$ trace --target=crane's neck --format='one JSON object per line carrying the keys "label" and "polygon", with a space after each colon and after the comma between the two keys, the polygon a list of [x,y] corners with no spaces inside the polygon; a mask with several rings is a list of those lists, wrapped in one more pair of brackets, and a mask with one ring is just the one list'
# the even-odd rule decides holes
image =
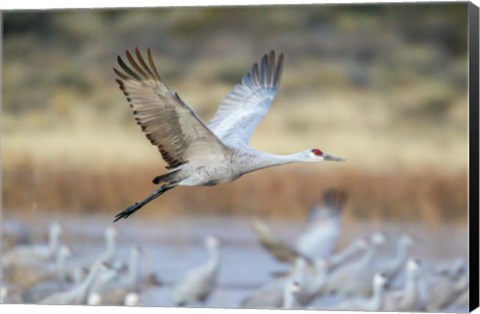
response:
{"label": "crane's neck", "polygon": [[59,232],[53,228],[51,228],[49,232],[49,246],[50,252],[53,256],[57,251],[57,250],[59,243]]}
{"label": "crane's neck", "polygon": [[403,299],[403,303],[406,305],[412,305],[416,302],[417,290],[418,269],[416,270],[409,269],[407,272],[407,277],[404,292]]}
{"label": "crane's neck", "polygon": [[398,256],[399,262],[402,266],[405,263],[408,258],[409,250],[410,247],[409,244],[402,242],[400,242],[398,248]]}
{"label": "crane's neck", "polygon": [[213,271],[217,269],[220,261],[219,250],[218,252],[218,247],[209,247],[208,246],[209,258],[206,265],[207,268],[212,270]]}
{"label": "crane's neck", "polygon": [[291,282],[287,282],[284,287],[283,296],[283,309],[293,309],[297,307],[298,305],[297,297],[296,292],[292,291]]}
{"label": "crane's neck", "polygon": [[56,262],[56,266],[58,275],[61,280],[65,280],[66,279],[66,275],[65,266],[67,257],[67,253],[66,253],[61,249],[60,249],[57,256]]}
{"label": "crane's neck", "polygon": [[311,295],[316,295],[321,292],[327,282],[327,271],[326,266],[316,267],[316,272],[312,279],[306,283],[310,283],[306,287],[308,291],[307,292]]}
{"label": "crane's neck", "polygon": [[74,290],[73,290],[76,295],[76,304],[85,304],[87,300],[88,294],[88,292],[90,288],[93,284],[98,274],[101,267],[101,262],[96,262],[91,268],[89,273],[88,275],[82,283]]}
{"label": "crane's neck", "polygon": [[136,287],[139,275],[140,270],[139,263],[139,253],[137,252],[132,252],[129,260],[127,280],[130,286],[135,287]]}
{"label": "crane's neck", "polygon": [[238,155],[237,161],[239,164],[239,168],[242,169],[243,173],[246,173],[265,168],[282,165],[293,163],[303,162],[307,162],[304,151],[298,153],[287,155],[279,155],[271,154],[263,152],[250,148],[246,151],[242,151],[242,153]]}
{"label": "crane's neck", "polygon": [[113,235],[109,234],[107,234],[105,238],[105,244],[106,244],[104,253],[103,254],[103,261],[105,261],[109,262],[114,258],[115,252],[116,247],[115,238]]}
{"label": "crane's neck", "polygon": [[385,272],[389,273],[389,276],[395,276],[402,268],[408,258],[409,249],[409,245],[405,243],[401,242],[398,247],[397,250],[397,254],[395,258],[388,264],[386,270],[385,268]]}
{"label": "crane's neck", "polygon": [[384,295],[384,286],[380,284],[374,284],[373,291],[373,295],[371,300],[372,310],[375,311],[379,311],[382,307],[383,309]]}
{"label": "crane's neck", "polygon": [[342,264],[346,261],[348,260],[356,254],[361,250],[360,246],[355,242],[351,244],[345,249],[338,253],[334,255],[330,258],[330,262],[333,266],[337,266]]}
{"label": "crane's neck", "polygon": [[374,243],[372,243],[369,247],[366,253],[359,259],[357,264],[359,268],[368,267],[372,262],[374,259],[377,253],[378,248],[376,244]]}

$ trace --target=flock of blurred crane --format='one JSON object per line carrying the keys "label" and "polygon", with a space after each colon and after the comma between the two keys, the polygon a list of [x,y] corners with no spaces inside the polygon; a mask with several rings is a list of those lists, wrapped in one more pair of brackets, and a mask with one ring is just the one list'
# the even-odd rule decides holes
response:
{"label": "flock of blurred crane", "polygon": [[[241,275],[237,266],[230,267],[230,285],[226,284],[226,273],[221,271],[226,265],[231,244],[220,236],[206,236],[204,242],[207,257],[197,265],[190,263],[190,269],[183,275],[178,266],[179,260],[158,242],[154,246],[163,253],[155,259],[154,269],[147,266],[147,257],[153,253],[136,246],[130,247],[128,255],[120,257],[119,251],[129,245],[117,236],[116,228],[111,225],[104,230],[105,245],[99,239],[90,244],[96,253],[84,253],[78,243],[66,243],[61,235],[69,231],[56,222],[49,226],[48,243],[42,243],[32,238],[28,226],[13,220],[6,221],[2,236],[5,249],[2,259],[2,302],[13,303],[115,305],[184,306],[345,310],[378,311],[421,311],[448,312],[467,311],[469,300],[469,268],[463,256],[451,256],[447,259],[425,255],[426,240],[405,232],[395,240],[388,240],[384,232],[372,230],[366,237],[356,237],[344,249],[338,250],[338,243],[343,231],[341,220],[346,198],[345,192],[333,189],[325,192],[323,202],[312,207],[309,217],[295,243],[286,240],[265,221],[255,220],[251,226],[259,244],[252,242],[248,246],[262,246],[276,261],[275,266],[285,265],[280,272],[274,268],[264,267],[249,256],[246,248],[238,251],[237,258],[228,262],[240,264],[242,259],[249,260],[251,273]],[[240,286],[244,276],[249,277],[250,285],[241,290],[239,303],[219,303],[212,295],[224,293],[233,286]],[[159,270],[156,266],[170,264],[175,282],[168,282],[166,273]],[[252,270],[256,267],[266,275],[267,281],[259,281]],[[167,299],[161,296],[157,286],[167,290]],[[216,228],[209,228],[209,232],[217,233]],[[76,245],[80,249],[73,254]],[[256,254],[265,254],[260,250]],[[149,292],[149,301],[145,300]]]}

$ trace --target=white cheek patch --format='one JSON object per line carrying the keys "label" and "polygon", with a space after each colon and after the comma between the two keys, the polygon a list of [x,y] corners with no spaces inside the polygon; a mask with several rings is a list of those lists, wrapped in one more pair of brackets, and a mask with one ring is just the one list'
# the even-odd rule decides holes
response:
{"label": "white cheek patch", "polygon": [[324,156],[322,155],[317,155],[312,152],[310,152],[309,155],[310,159],[314,161],[323,160],[324,160]]}

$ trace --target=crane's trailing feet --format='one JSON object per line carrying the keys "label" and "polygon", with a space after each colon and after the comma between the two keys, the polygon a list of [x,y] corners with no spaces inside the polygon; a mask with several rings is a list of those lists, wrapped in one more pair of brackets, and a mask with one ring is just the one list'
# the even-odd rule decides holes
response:
{"label": "crane's trailing feet", "polygon": [[183,101],[178,94],[170,90],[160,77],[154,64],[150,49],[147,50],[146,61],[137,47],[134,55],[127,50],[126,57],[128,64],[119,56],[117,59],[120,70],[114,68],[119,86],[130,105],[134,117],[149,141],[156,146],[167,164],[168,172],[153,179],[153,183],[164,185],[142,201],[134,204],[115,216],[115,221],[128,217],[149,202],[176,186],[208,186],[230,182],[247,173],[265,168],[293,163],[306,163],[326,161],[345,161],[345,159],[328,154],[317,148],[310,148],[291,155],[278,155],[266,153],[248,146],[251,137],[256,126],[267,113],[279,87],[283,66],[284,54],[277,56],[274,51],[264,55],[259,63],[254,63],[250,72],[246,73],[241,80],[223,100],[211,121],[207,125],[202,121],[190,106]]}
{"label": "crane's trailing feet", "polygon": [[121,219],[125,219],[129,217],[129,216],[149,202],[158,197],[173,187],[170,187],[166,185],[165,185],[153,193],[148,197],[142,201],[141,202],[137,202],[120,213],[115,216],[114,222],[115,222]]}

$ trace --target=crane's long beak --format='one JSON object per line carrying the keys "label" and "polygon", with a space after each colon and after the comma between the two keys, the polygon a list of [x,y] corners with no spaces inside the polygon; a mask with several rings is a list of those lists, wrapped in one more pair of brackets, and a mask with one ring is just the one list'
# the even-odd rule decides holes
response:
{"label": "crane's long beak", "polygon": [[344,158],[331,155],[330,155],[326,153],[323,154],[324,160],[337,161],[342,162],[346,162],[346,158],[345,160]]}

